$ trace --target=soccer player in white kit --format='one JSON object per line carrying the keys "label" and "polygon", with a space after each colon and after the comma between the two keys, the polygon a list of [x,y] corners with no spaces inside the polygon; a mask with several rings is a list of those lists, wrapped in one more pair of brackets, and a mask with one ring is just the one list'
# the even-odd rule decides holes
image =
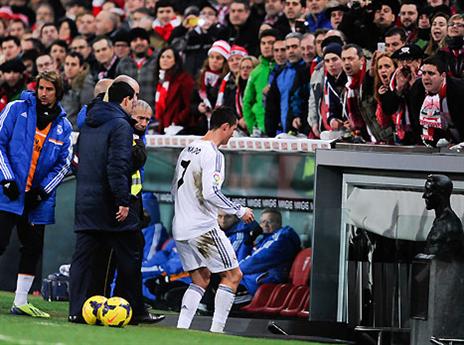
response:
{"label": "soccer player in white kit", "polygon": [[175,213],[173,221],[173,236],[185,271],[189,272],[192,282],[183,297],[181,310],[178,321],[177,327],[188,329],[210,280],[211,273],[220,273],[221,280],[215,298],[215,308],[210,332],[223,332],[224,327],[235,297],[236,290],[241,280],[242,276],[234,250],[230,242],[218,225],[217,218],[219,209],[228,214],[233,214],[240,218],[248,224],[255,219],[252,210],[231,202],[221,191],[221,187],[224,180],[224,155],[218,150],[218,146],[227,144],[237,126],[237,118],[233,109],[223,106],[214,110],[211,116],[210,129],[203,138],[199,139],[184,148],[178,159],[172,189],[175,207]]}

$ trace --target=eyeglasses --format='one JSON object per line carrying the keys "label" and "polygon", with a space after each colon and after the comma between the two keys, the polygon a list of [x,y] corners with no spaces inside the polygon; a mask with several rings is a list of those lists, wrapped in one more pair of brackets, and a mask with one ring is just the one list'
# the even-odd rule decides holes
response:
{"label": "eyeglasses", "polygon": [[253,66],[242,66],[241,65],[240,70],[249,70],[253,69]]}

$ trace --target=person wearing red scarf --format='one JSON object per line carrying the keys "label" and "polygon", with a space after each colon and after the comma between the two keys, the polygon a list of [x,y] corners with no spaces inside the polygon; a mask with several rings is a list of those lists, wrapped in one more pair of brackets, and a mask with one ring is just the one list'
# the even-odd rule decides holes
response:
{"label": "person wearing red scarf", "polygon": [[361,48],[354,44],[349,44],[344,46],[341,55],[343,63],[343,68],[348,78],[342,97],[343,103],[343,109],[342,118],[337,120],[338,124],[335,124],[335,121],[331,121],[331,126],[333,130],[338,130],[342,128],[352,132],[355,137],[361,137],[365,140],[369,140],[366,125],[361,114],[362,108],[361,102],[363,90],[363,84],[366,73],[366,61]]}
{"label": "person wearing red scarf", "polygon": [[[462,108],[455,112],[451,103],[455,102],[450,96],[448,89],[452,84],[448,86],[448,81],[452,79],[446,77],[446,68],[444,62],[435,57],[425,59],[422,69],[422,84],[425,90],[425,96],[421,105],[419,115],[419,123],[422,129],[421,137],[425,145],[435,146],[442,137],[451,143],[457,143],[461,142],[463,138],[462,125],[463,121],[461,120]],[[464,83],[460,83],[460,96],[464,90]]]}
{"label": "person wearing red scarf", "polygon": [[156,15],[156,19],[153,23],[153,30],[165,41],[163,42],[168,42],[171,36],[172,32],[174,28],[181,24],[180,20],[176,16],[174,9],[174,6],[170,0],[159,0],[156,5],[156,9],[155,11]]}
{"label": "person wearing red scarf", "polygon": [[[433,56],[424,60],[421,69],[421,73],[422,77],[417,79],[414,83],[404,94],[405,105],[410,117],[412,131],[417,137],[417,143],[422,143],[428,146],[433,146],[460,143],[464,137],[464,120],[462,116],[462,109],[464,109],[464,100],[462,96],[464,93],[464,80],[457,78],[446,76],[446,63],[437,56]],[[392,107],[399,106],[399,99],[395,102],[395,98],[391,98]]]}
{"label": "person wearing red scarf", "polygon": [[[193,93],[191,106],[192,122],[189,130],[189,134],[203,135],[208,130],[211,113],[218,106],[223,105],[225,86],[230,76],[227,61],[230,56],[230,46],[226,41],[221,40],[214,42],[208,53],[208,57],[205,61],[200,73],[196,88]],[[222,82],[225,78],[225,83]]]}
{"label": "person wearing red scarf", "polygon": [[155,114],[156,118],[159,123],[158,132],[164,135],[164,129],[172,125],[187,127],[190,120],[190,108],[191,96],[194,86],[194,80],[188,73],[183,70],[182,61],[178,53],[170,47],[166,47],[161,50],[158,57],[155,70],[155,83],[156,87],[155,104]]}

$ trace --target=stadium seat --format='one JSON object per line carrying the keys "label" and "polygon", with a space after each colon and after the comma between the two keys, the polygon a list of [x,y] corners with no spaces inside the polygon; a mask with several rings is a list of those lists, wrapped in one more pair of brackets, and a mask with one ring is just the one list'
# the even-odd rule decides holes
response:
{"label": "stadium seat", "polygon": [[[289,308],[289,314],[284,316],[294,316],[304,308],[304,304],[307,291],[309,297],[309,279],[311,268],[311,256],[312,252],[311,248],[307,248],[300,251],[293,262],[289,277],[291,283],[283,284],[264,284],[259,287],[251,303],[246,306],[241,308],[242,311],[253,313],[257,313],[269,315],[279,315],[285,309]],[[298,300],[301,305],[296,305]]]}
{"label": "stadium seat", "polygon": [[302,309],[297,313],[297,317],[307,319],[309,318],[309,293],[308,296]]}
{"label": "stadium seat", "polygon": [[311,264],[312,248],[307,248],[300,251],[293,262],[292,267],[290,273],[290,280],[294,286],[298,286],[302,285],[307,287],[309,283],[310,274],[311,270]]}
{"label": "stadium seat", "polygon": [[268,304],[262,309],[261,313],[272,315],[279,315],[282,310],[288,307],[295,293],[299,294],[301,298],[301,289],[303,289],[303,294],[308,288],[309,279],[311,267],[311,255],[312,251],[309,247],[300,251],[296,257],[292,265],[289,277],[291,284],[280,284],[281,288],[277,290],[279,287],[274,291],[278,291],[272,297]]}
{"label": "stadium seat", "polygon": [[269,315],[278,315],[282,309],[284,309],[288,303],[288,301],[291,296],[291,293],[295,287],[291,284],[279,284],[274,290],[273,294],[272,294],[270,299],[267,304],[263,307],[258,309],[256,312]]}
{"label": "stadium seat", "polygon": [[267,304],[277,284],[264,284],[260,286],[259,287],[254,296],[250,304],[247,305],[241,308],[242,311],[245,311],[251,313],[256,313],[256,312]]}
{"label": "stadium seat", "polygon": [[302,311],[309,296],[309,287],[301,285],[296,287],[293,292],[285,308],[280,311],[280,315],[284,317],[296,317],[299,311]]}

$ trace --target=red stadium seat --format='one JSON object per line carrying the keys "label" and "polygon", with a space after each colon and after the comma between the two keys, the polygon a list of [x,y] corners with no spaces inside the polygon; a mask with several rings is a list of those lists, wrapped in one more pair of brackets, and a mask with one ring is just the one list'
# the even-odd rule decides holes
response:
{"label": "red stadium seat", "polygon": [[300,251],[296,257],[292,265],[289,278],[293,285],[298,286],[302,285],[307,287],[309,283],[310,274],[311,270],[311,264],[312,248],[307,248]]}
{"label": "red stadium seat", "polygon": [[284,310],[286,310],[282,316],[296,316],[303,308],[307,304],[305,303],[309,298],[309,280],[311,268],[311,256],[312,252],[311,248],[300,250],[293,263],[289,276],[290,284],[265,284],[259,287],[251,303],[246,306],[241,308],[242,311],[253,313],[258,313],[270,315],[279,315]]}
{"label": "red stadium seat", "polygon": [[296,317],[299,311],[302,311],[309,296],[309,287],[301,285],[296,287],[293,292],[288,303],[287,303],[285,308],[280,311],[280,315],[286,317]]}
{"label": "red stadium seat", "polygon": [[279,314],[281,310],[285,308],[288,303],[289,299],[291,298],[292,292],[295,287],[291,284],[279,284],[275,289],[268,303],[262,308],[257,311],[264,314],[273,315]]}
{"label": "red stadium seat", "polygon": [[264,284],[260,286],[259,287],[254,296],[250,304],[247,305],[241,308],[242,311],[250,312],[251,313],[255,313],[263,307],[268,303],[274,290],[277,285],[278,284]]}
{"label": "red stadium seat", "polygon": [[308,296],[302,309],[297,313],[297,317],[307,319],[309,318],[309,293]]}

